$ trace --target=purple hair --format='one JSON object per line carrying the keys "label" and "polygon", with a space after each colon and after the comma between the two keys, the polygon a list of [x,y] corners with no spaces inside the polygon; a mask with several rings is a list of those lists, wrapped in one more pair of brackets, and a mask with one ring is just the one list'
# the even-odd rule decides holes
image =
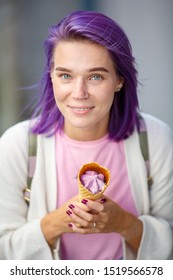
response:
{"label": "purple hair", "polygon": [[137,83],[137,72],[135,68],[135,62],[133,57],[130,43],[126,35],[120,26],[114,21],[105,15],[94,11],[75,11],[67,16],[56,25],[51,27],[49,31],[49,35],[45,43],[45,50],[47,61],[44,73],[40,82],[40,91],[41,95],[34,113],[33,117],[37,116],[37,121],[32,128],[32,132],[38,134],[46,133],[50,135],[54,134],[57,130],[63,126],[64,118],[58,108],[55,101],[53,92],[52,83],[50,77],[50,73],[53,63],[53,56],[54,50],[59,41],[66,40],[77,40],[87,39],[103,46],[108,50],[111,56],[118,74],[125,79],[122,89],[115,94],[114,100],[110,112],[109,131],[109,137],[117,141],[127,138],[133,131],[136,124],[138,127],[138,112]]}

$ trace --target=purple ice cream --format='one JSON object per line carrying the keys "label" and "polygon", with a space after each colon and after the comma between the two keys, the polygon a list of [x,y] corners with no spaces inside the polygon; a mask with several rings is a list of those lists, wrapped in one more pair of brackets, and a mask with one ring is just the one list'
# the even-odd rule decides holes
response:
{"label": "purple ice cream", "polygon": [[86,171],[85,173],[81,175],[81,181],[84,187],[85,186],[92,194],[96,194],[102,190],[105,184],[104,179],[104,175],[100,173],[100,174],[94,171]]}

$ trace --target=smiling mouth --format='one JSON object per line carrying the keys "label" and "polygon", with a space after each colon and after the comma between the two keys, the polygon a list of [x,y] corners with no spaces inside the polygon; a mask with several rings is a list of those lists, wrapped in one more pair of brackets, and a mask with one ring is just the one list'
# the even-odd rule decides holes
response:
{"label": "smiling mouth", "polygon": [[73,109],[79,111],[87,111],[91,109],[93,108],[91,107],[86,107],[82,108],[74,107],[70,107]]}
{"label": "smiling mouth", "polygon": [[90,111],[94,108],[94,106],[88,107],[82,107],[68,106],[69,108],[73,110],[73,112],[80,113],[86,113]]}
{"label": "smiling mouth", "polygon": [[90,110],[94,108],[94,106],[90,107],[79,107],[71,106],[67,106],[70,108],[74,110],[81,111],[86,111]]}

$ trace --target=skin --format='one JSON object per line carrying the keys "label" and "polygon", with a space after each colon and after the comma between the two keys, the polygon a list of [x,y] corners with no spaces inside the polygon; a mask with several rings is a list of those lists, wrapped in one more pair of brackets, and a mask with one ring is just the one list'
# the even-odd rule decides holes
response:
{"label": "skin", "polygon": [[[117,75],[113,62],[107,50],[101,46],[85,40],[78,41],[63,41],[59,42],[55,49],[53,59],[53,65],[51,73],[51,77],[56,104],[64,117],[64,132],[70,137],[77,140],[88,141],[99,139],[108,133],[109,113],[115,94],[123,85],[123,78]],[[142,222],[130,213],[126,211],[113,201],[106,197],[104,202],[100,199],[96,201],[89,200],[80,202],[78,195],[69,200],[62,206],[44,217],[41,222],[42,231],[50,247],[54,247],[57,239],[62,233],[71,232],[84,234],[97,233],[106,233],[115,232],[120,233],[131,248],[136,253],[139,247],[142,235]],[[95,221],[96,227],[92,227]]]}

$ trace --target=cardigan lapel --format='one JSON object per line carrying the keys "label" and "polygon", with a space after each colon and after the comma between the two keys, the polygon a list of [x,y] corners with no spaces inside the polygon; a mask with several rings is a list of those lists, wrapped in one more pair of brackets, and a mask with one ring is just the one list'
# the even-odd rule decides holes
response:
{"label": "cardigan lapel", "polygon": [[31,199],[28,211],[28,220],[36,218],[39,218],[56,209],[57,191],[56,169],[55,152],[55,136],[50,137],[46,137],[38,134],[37,139],[37,152],[36,167],[31,187]]}
{"label": "cardigan lapel", "polygon": [[125,142],[125,151],[127,166],[128,173],[131,185],[133,197],[139,214],[145,214],[149,213],[149,198],[147,180],[147,175],[145,163],[141,152],[138,133],[135,131],[132,136],[129,137]]}

